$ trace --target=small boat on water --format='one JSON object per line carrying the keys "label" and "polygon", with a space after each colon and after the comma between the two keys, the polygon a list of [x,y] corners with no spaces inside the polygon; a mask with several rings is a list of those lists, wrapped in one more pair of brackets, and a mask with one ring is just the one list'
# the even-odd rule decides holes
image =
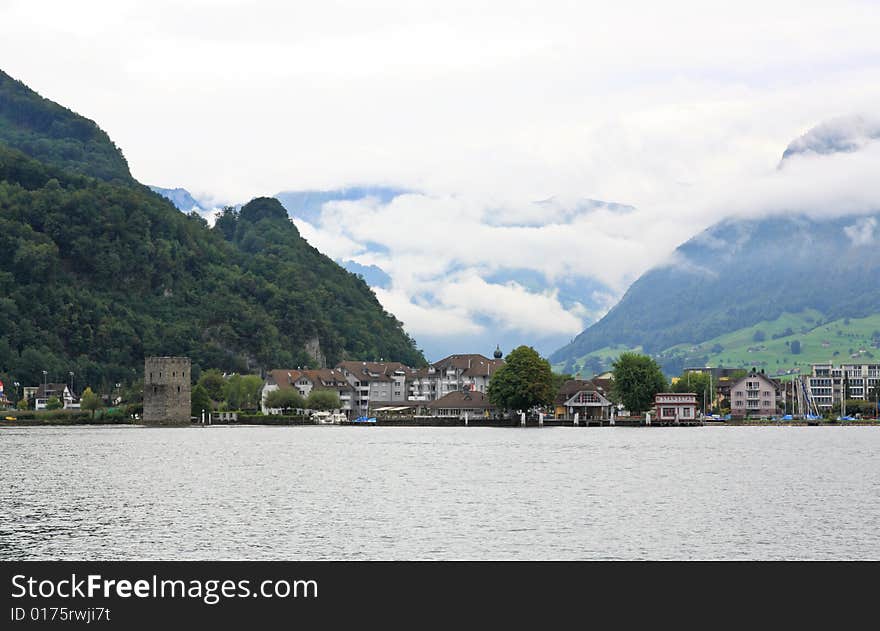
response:
{"label": "small boat on water", "polygon": [[340,424],[343,422],[347,421],[346,416],[340,412],[335,412],[319,411],[313,413],[311,418],[318,424]]}

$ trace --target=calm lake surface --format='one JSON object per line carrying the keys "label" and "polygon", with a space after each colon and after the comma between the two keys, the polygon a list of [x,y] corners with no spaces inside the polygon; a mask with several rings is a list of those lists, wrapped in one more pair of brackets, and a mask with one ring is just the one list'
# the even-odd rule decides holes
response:
{"label": "calm lake surface", "polygon": [[0,559],[291,559],[880,559],[880,430],[866,427],[541,428],[230,427],[166,429],[124,427],[10,428],[0,429]]}

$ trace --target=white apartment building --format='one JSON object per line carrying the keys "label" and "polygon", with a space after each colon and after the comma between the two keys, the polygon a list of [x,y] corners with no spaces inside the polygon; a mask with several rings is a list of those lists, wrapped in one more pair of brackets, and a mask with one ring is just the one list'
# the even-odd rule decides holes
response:
{"label": "white apartment building", "polygon": [[842,401],[845,387],[849,389],[849,399],[860,400],[866,400],[874,387],[880,383],[880,363],[850,363],[842,364],[836,367],[830,363],[813,364],[807,381],[811,394],[819,409],[829,409]]}
{"label": "white apartment building", "polygon": [[466,390],[485,393],[492,375],[504,363],[500,350],[496,350],[494,360],[479,354],[471,354],[451,355],[425,368],[415,371],[409,381],[409,401],[434,401],[454,392]]}

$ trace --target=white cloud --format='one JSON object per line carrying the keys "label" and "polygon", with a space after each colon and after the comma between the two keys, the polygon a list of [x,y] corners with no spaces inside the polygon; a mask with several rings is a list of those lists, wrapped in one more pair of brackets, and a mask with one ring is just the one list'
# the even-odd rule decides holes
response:
{"label": "white cloud", "polygon": [[479,334],[484,332],[484,328],[480,325],[475,323],[466,309],[460,306],[444,306],[433,304],[421,303],[401,292],[389,291],[379,288],[374,288],[375,293],[385,308],[395,314],[397,318],[403,322],[407,331],[414,336],[422,335],[448,337],[466,334]]}
{"label": "white cloud", "polygon": [[550,334],[578,334],[583,328],[582,320],[562,307],[558,300],[556,291],[537,293],[530,292],[517,283],[490,284],[472,272],[440,287],[436,296],[443,305],[454,305],[467,311],[473,317],[489,317],[502,328],[541,338]]}
{"label": "white cloud", "polygon": [[858,246],[869,245],[875,242],[876,238],[875,231],[877,227],[877,221],[873,216],[861,219],[854,224],[844,228],[844,232],[851,241],[854,246]]}
{"label": "white cloud", "polygon": [[[413,335],[491,335],[480,319],[511,330],[569,332],[608,308],[638,274],[664,260],[677,245],[723,217],[797,211],[819,214],[859,213],[880,207],[880,146],[861,136],[859,152],[831,156],[799,155],[776,169],[785,146],[821,121],[852,113],[874,112],[880,99],[880,13],[859,0],[832,3],[776,2],[505,2],[498,0],[404,2],[188,0],[62,2],[10,0],[0,5],[0,24],[9,25],[0,41],[3,69],[45,95],[97,121],[124,150],[136,177],[149,183],[210,192],[200,198],[241,201],[282,190],[338,188],[357,183],[384,183],[416,192],[383,205],[375,200],[327,204],[317,225],[296,222],[304,237],[330,256],[379,266],[392,277],[392,289],[376,293]],[[540,274],[550,283],[592,278],[599,286],[577,301],[490,277],[517,269]],[[636,207],[629,212],[583,204],[586,199],[611,200]],[[852,225],[854,242],[876,229]]]}

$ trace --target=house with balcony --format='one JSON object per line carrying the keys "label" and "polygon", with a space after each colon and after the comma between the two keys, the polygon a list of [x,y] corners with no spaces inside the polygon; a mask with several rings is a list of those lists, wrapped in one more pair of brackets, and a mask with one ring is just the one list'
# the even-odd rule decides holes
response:
{"label": "house with balcony", "polygon": [[413,372],[409,385],[409,399],[415,401],[431,401],[439,399],[452,392],[467,391],[485,393],[493,373],[504,364],[500,349],[496,349],[492,360],[480,354],[459,354],[451,355],[427,367]]}
{"label": "house with balcony", "polygon": [[415,371],[399,362],[378,362],[342,361],[335,367],[343,374],[353,390],[354,396],[352,408],[356,415],[368,415],[371,407],[391,406],[395,403],[407,402],[408,396],[408,389],[407,378],[411,379]]}
{"label": "house with balcony", "polygon": [[805,379],[811,396],[820,411],[829,411],[835,406],[839,406],[844,398],[851,400],[867,400],[874,396],[874,388],[880,388],[880,363],[849,363],[836,366],[830,363],[812,364],[810,376]]}
{"label": "house with balcony", "polygon": [[730,395],[731,417],[736,418],[759,417],[769,417],[778,413],[778,401],[780,394],[780,384],[761,372],[752,371],[731,385]]}

